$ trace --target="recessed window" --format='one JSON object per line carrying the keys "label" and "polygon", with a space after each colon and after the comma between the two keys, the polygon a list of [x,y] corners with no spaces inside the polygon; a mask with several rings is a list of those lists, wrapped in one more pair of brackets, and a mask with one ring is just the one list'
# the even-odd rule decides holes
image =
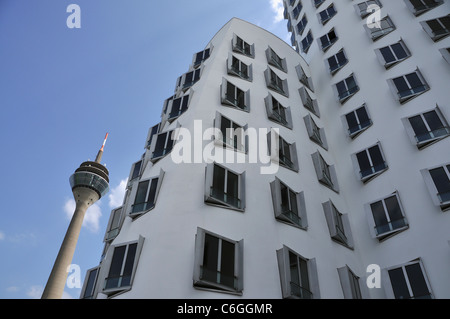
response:
{"label": "recessed window", "polygon": [[305,16],[304,14],[301,20],[300,20],[296,26],[297,30],[297,33],[300,35],[302,35],[305,29],[308,22],[306,14]]}
{"label": "recessed window", "polygon": [[289,143],[273,130],[272,130],[267,134],[268,142],[268,147],[269,153],[271,160],[283,167],[290,169],[297,172],[299,168],[298,165],[297,151],[295,142],[291,144]]}
{"label": "recessed window", "polygon": [[220,136],[216,137],[219,145],[236,151],[244,152],[246,151],[245,140],[245,133],[246,127],[240,125],[236,123],[232,120],[228,118],[217,112],[215,120],[215,127],[219,129],[221,133]]}
{"label": "recessed window", "polygon": [[314,91],[314,88],[312,78],[306,74],[306,73],[300,64],[296,66],[296,71],[300,82],[307,87],[312,91]]}
{"label": "recessed window", "polygon": [[140,237],[139,241],[111,247],[113,251],[111,259],[109,261],[109,268],[108,275],[104,282],[103,294],[110,295],[131,289],[135,272],[137,266],[140,253],[143,244],[144,238]]}
{"label": "recessed window", "polygon": [[286,107],[281,104],[277,99],[270,94],[265,98],[265,103],[267,114],[269,119],[278,123],[288,128],[292,129],[292,120],[291,111],[290,107]]}
{"label": "recessed window", "polygon": [[395,78],[388,80],[388,82],[392,91],[400,103],[405,103],[430,89],[427,83],[418,69],[414,72]]}
{"label": "recessed window", "polygon": [[281,58],[277,55],[273,49],[269,47],[266,51],[266,55],[268,63],[271,65],[284,72],[287,73],[287,65],[286,60],[285,58]]}
{"label": "recessed window", "polygon": [[381,241],[402,231],[408,228],[408,223],[406,218],[397,192],[393,193],[393,194],[381,199],[365,205],[366,212],[368,216],[370,230],[374,237]]}
{"label": "recessed window", "polygon": [[221,88],[220,87],[221,93],[221,101],[223,105],[230,106],[243,111],[249,112],[250,108],[250,91],[244,91],[239,87],[223,78]]}
{"label": "recessed window", "polygon": [[351,138],[354,138],[368,128],[373,124],[368,113],[366,105],[364,105],[357,109],[345,115],[345,119],[348,126],[348,133]]}
{"label": "recessed window", "polygon": [[303,192],[299,193],[294,191],[279,179],[275,177],[275,180],[270,183],[274,213],[277,220],[292,226],[298,227],[302,229],[307,229],[307,222],[305,201]]}
{"label": "recessed window", "polygon": [[446,137],[450,136],[450,129],[448,124],[438,106],[435,109],[406,118],[402,119],[406,130],[413,144],[417,146],[419,150],[434,143]]}
{"label": "recessed window", "polygon": [[232,47],[233,51],[247,56],[253,58],[255,57],[255,51],[254,44],[249,44],[246,42],[241,38],[234,34],[233,36],[232,43]]}
{"label": "recessed window", "polygon": [[336,89],[339,101],[341,104],[345,103],[345,102],[359,91],[359,87],[356,82],[354,75],[353,74],[351,75],[345,79],[335,84],[335,89]]}
{"label": "recessed window", "polygon": [[379,175],[383,172],[388,169],[388,166],[385,159],[381,148],[381,144],[377,142],[377,144],[364,150],[352,155],[353,161],[358,164],[356,167],[358,167],[358,175],[359,179],[365,183]]}
{"label": "recessed window", "polygon": [[318,17],[320,22],[324,25],[335,15],[336,15],[337,12],[334,6],[334,4],[331,4],[328,8],[320,12],[319,11]]}
{"label": "recessed window", "polygon": [[328,227],[330,234],[332,240],[348,248],[353,249],[353,238],[351,233],[349,220],[347,214],[342,214],[335,206],[331,200],[327,201],[329,202],[322,203]]}
{"label": "recessed window", "polygon": [[394,44],[375,50],[375,52],[380,61],[385,68],[388,69],[394,65],[399,63],[411,56],[411,54],[402,40]]}
{"label": "recessed window", "polygon": [[348,63],[348,59],[343,49],[341,49],[338,53],[334,55],[327,59],[327,61],[330,73],[333,75],[335,74],[341,69]]}
{"label": "recessed window", "polygon": [[343,291],[345,299],[362,299],[361,282],[360,278],[347,266],[343,266],[345,267],[338,268],[338,273]]}
{"label": "recessed window", "polygon": [[430,169],[426,169],[421,171],[425,181],[427,187],[435,205],[441,208],[442,212],[450,209],[450,164],[446,164],[441,166]]}
{"label": "recessed window", "polygon": [[141,215],[147,212],[155,207],[157,197],[159,193],[164,175],[164,171],[162,169],[159,176],[149,179],[141,181],[138,183],[134,201],[133,205],[131,207],[131,211],[129,215],[132,217],[136,217]]}
{"label": "recessed window", "polygon": [[302,102],[303,106],[318,117],[320,117],[320,113],[317,101],[316,99],[312,99],[310,93],[308,93],[308,90],[304,87],[299,88],[299,92]]}
{"label": "recessed window", "polygon": [[418,16],[440,5],[444,3],[444,1],[442,0],[405,0],[405,2],[407,6],[412,12],[415,16]]}
{"label": "recessed window", "polygon": [[272,90],[287,97],[289,97],[289,93],[287,81],[286,79],[282,79],[269,67],[264,73],[267,87]]}
{"label": "recessed window", "polygon": [[244,211],[245,207],[245,172],[240,174],[231,170],[230,169],[216,163],[207,164],[206,170],[205,189],[205,203],[211,204],[225,208],[229,208],[235,210]]}
{"label": "recessed window", "polygon": [[395,30],[395,26],[389,16],[386,17],[373,23],[364,24],[364,27],[372,40],[375,41]]}
{"label": "recessed window", "polygon": [[305,38],[301,40],[301,48],[304,53],[307,53],[310,47],[313,42],[313,37],[311,31],[309,31],[305,37]]}
{"label": "recessed window", "polygon": [[328,164],[322,156],[318,150],[316,153],[312,154],[312,158],[317,177],[320,183],[338,193],[339,191],[339,187],[337,179],[336,171],[334,165]]}
{"label": "recessed window", "polygon": [[422,263],[420,259],[402,265],[393,267],[387,269],[392,290],[393,297],[396,299],[432,299],[433,297],[428,279]]}
{"label": "recessed window", "polygon": [[281,282],[282,298],[287,299],[320,299],[320,294],[318,282],[317,268],[315,259],[307,259],[286,246],[282,246],[284,247],[276,251]]}
{"label": "recessed window", "polygon": [[321,48],[323,52],[326,52],[338,39],[338,38],[333,27],[328,33],[323,36],[319,38],[319,43]]}
{"label": "recessed window", "polygon": [[193,285],[195,288],[242,295],[243,285],[243,240],[237,241],[218,235],[198,227],[195,239],[195,259],[193,281]]}
{"label": "recessed window", "polygon": [[359,3],[355,5],[355,9],[362,19],[365,18],[371,14],[378,10],[382,7],[382,5],[379,0],[372,0],[368,1],[364,1]]}
{"label": "recessed window", "polygon": [[450,34],[450,15],[449,15],[435,19],[420,22],[423,28],[431,38],[435,42],[440,40],[446,37]]}
{"label": "recessed window", "polygon": [[322,147],[327,151],[328,147],[327,140],[325,135],[324,128],[319,128],[315,122],[311,115],[308,115],[304,117],[305,124],[308,134],[309,138],[314,142]]}
{"label": "recessed window", "polygon": [[210,56],[211,49],[209,48],[206,49],[195,54],[193,60],[193,67],[196,68],[201,65],[204,61],[208,59]]}
{"label": "recessed window", "polygon": [[228,57],[227,64],[227,72],[229,75],[233,75],[245,80],[249,81],[251,82],[253,78],[252,75],[252,64],[247,65],[243,62],[230,53]]}

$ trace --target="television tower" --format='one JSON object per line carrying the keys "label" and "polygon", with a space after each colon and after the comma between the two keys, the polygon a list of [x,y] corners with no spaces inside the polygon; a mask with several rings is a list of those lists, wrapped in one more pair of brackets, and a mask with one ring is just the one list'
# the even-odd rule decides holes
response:
{"label": "television tower", "polygon": [[51,272],[47,283],[41,298],[44,299],[61,299],[66,282],[68,273],[68,268],[71,264],[82,225],[85,214],[88,208],[106,194],[109,190],[109,173],[105,166],[100,164],[104,147],[108,136],[107,132],[102,146],[98,153],[95,162],[89,161],[83,162],[80,166],[70,178],[70,183],[76,204],[76,208]]}

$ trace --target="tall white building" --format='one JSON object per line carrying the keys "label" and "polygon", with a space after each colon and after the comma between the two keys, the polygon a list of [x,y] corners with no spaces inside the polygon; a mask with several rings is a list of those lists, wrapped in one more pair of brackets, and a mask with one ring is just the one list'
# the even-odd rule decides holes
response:
{"label": "tall white building", "polygon": [[[195,54],[187,72],[178,78],[173,96],[164,101],[161,122],[150,128],[142,158],[132,165],[126,194],[122,206],[112,211],[105,237],[105,246],[99,266],[88,271],[80,298],[391,298],[450,298],[450,238],[447,229],[450,224],[450,163],[449,97],[450,67],[448,60],[449,34],[449,3],[441,1],[337,1],[287,0],[285,14],[299,54],[289,45],[269,32],[239,19],[233,19],[220,30],[202,51]],[[377,30],[366,23],[365,6],[375,3],[382,8]]]}

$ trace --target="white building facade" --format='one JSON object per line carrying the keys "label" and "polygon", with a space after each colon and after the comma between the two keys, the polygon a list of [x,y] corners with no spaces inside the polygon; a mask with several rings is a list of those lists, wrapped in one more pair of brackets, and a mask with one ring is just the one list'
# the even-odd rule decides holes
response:
{"label": "white building facade", "polygon": [[[80,298],[391,298],[450,298],[450,276],[447,270],[450,264],[449,225],[450,160],[448,87],[450,66],[445,58],[450,39],[432,39],[434,23],[429,28],[420,21],[448,15],[449,3],[441,3],[418,18],[402,1],[384,6],[396,28],[374,42],[351,1],[337,4],[325,14],[319,13],[333,5],[331,1],[289,1],[285,5],[294,44],[300,43],[307,34],[316,36],[310,44],[298,45],[301,56],[289,45],[269,32],[239,19],[232,19],[214,37],[204,50],[194,54],[192,65],[177,81],[174,95],[164,101],[161,122],[150,128],[143,156],[132,166],[123,205],[112,211],[105,237],[105,246],[100,265],[88,271]],[[319,35],[328,35],[328,49],[322,46]],[[417,22],[420,33],[411,31],[411,22]],[[409,54],[400,60],[401,48]],[[330,16],[324,27],[320,20]],[[445,26],[446,19],[437,22]]]}

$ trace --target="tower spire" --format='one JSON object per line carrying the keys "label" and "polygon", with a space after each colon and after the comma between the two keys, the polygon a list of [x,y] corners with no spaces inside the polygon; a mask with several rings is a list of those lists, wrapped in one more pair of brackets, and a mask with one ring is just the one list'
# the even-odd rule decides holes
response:
{"label": "tower spire", "polygon": [[106,133],[106,135],[103,142],[102,146],[97,155],[95,162],[100,163],[103,153],[104,147],[106,143],[109,133]]}

